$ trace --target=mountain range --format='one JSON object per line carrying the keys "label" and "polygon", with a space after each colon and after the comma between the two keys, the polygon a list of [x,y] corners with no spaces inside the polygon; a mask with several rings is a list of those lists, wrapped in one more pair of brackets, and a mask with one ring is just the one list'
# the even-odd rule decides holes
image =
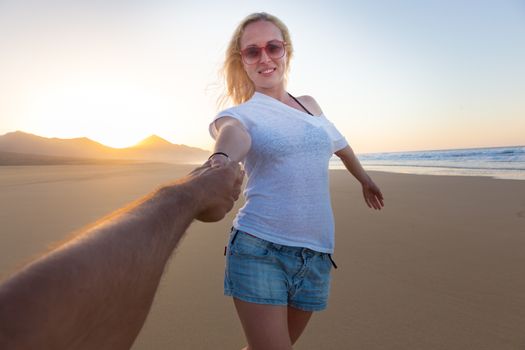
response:
{"label": "mountain range", "polygon": [[202,163],[209,155],[210,151],[184,145],[173,144],[158,136],[152,135],[131,147],[125,148],[112,148],[84,137],[68,139],[54,138],[47,138],[20,131],[15,131],[0,136],[0,165],[49,164],[78,164],[126,162],[153,162],[176,163]]}

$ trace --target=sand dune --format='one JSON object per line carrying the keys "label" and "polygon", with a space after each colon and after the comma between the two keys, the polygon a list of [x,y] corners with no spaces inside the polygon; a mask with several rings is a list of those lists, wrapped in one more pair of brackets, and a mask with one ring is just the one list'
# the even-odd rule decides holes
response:
{"label": "sand dune", "polygon": [[[357,183],[341,169],[330,172],[336,224],[336,251],[334,257],[340,268],[333,272],[332,292],[328,310],[315,315],[296,349],[447,349],[506,350],[525,349],[525,228],[525,187],[523,181],[497,180],[487,178],[424,176],[382,173],[372,173],[385,193],[387,208],[375,213],[364,206]],[[0,167],[0,277],[45,249],[51,242],[63,239],[72,231],[102,216],[163,183],[187,173],[191,167],[156,164],[144,165]],[[168,267],[147,322],[133,349],[237,349],[245,342],[230,299],[222,296],[223,250],[233,213],[218,224],[194,223]]]}

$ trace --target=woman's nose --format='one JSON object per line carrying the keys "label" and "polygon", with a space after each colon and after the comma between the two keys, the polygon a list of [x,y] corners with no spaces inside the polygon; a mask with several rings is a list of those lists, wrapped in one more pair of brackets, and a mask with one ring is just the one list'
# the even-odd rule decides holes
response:
{"label": "woman's nose", "polygon": [[269,55],[267,53],[265,48],[261,50],[261,53],[260,62],[266,62],[271,61],[271,59]]}

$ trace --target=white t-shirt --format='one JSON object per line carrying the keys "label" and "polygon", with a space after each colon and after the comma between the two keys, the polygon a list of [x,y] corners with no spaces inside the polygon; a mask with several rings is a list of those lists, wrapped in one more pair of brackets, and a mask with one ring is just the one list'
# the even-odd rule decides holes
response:
{"label": "white t-shirt", "polygon": [[[346,147],[347,142],[332,123],[323,115],[313,116],[289,106],[270,96],[255,92],[254,96],[245,103],[227,109],[219,113],[213,121],[226,116],[234,118],[241,122],[251,136],[251,147],[243,163],[247,177],[246,188],[244,194],[246,200],[245,204],[239,211],[233,223],[234,227],[265,240],[278,244],[307,248],[324,253],[333,253],[334,245],[334,220],[330,201],[328,167],[329,161],[334,152]],[[213,122],[210,125],[210,133],[214,139],[218,133]]]}

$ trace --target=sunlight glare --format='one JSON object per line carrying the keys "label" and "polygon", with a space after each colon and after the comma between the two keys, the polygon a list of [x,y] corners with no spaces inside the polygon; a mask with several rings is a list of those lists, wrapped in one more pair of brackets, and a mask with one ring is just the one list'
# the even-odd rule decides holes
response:
{"label": "sunlight glare", "polygon": [[35,129],[46,130],[45,134],[61,137],[87,137],[108,146],[119,148],[132,146],[146,137],[154,133],[156,126],[171,115],[168,99],[145,89],[131,84],[113,83],[83,80],[73,83],[67,82],[55,87],[40,90],[33,98],[27,110],[28,117],[32,118]]}

